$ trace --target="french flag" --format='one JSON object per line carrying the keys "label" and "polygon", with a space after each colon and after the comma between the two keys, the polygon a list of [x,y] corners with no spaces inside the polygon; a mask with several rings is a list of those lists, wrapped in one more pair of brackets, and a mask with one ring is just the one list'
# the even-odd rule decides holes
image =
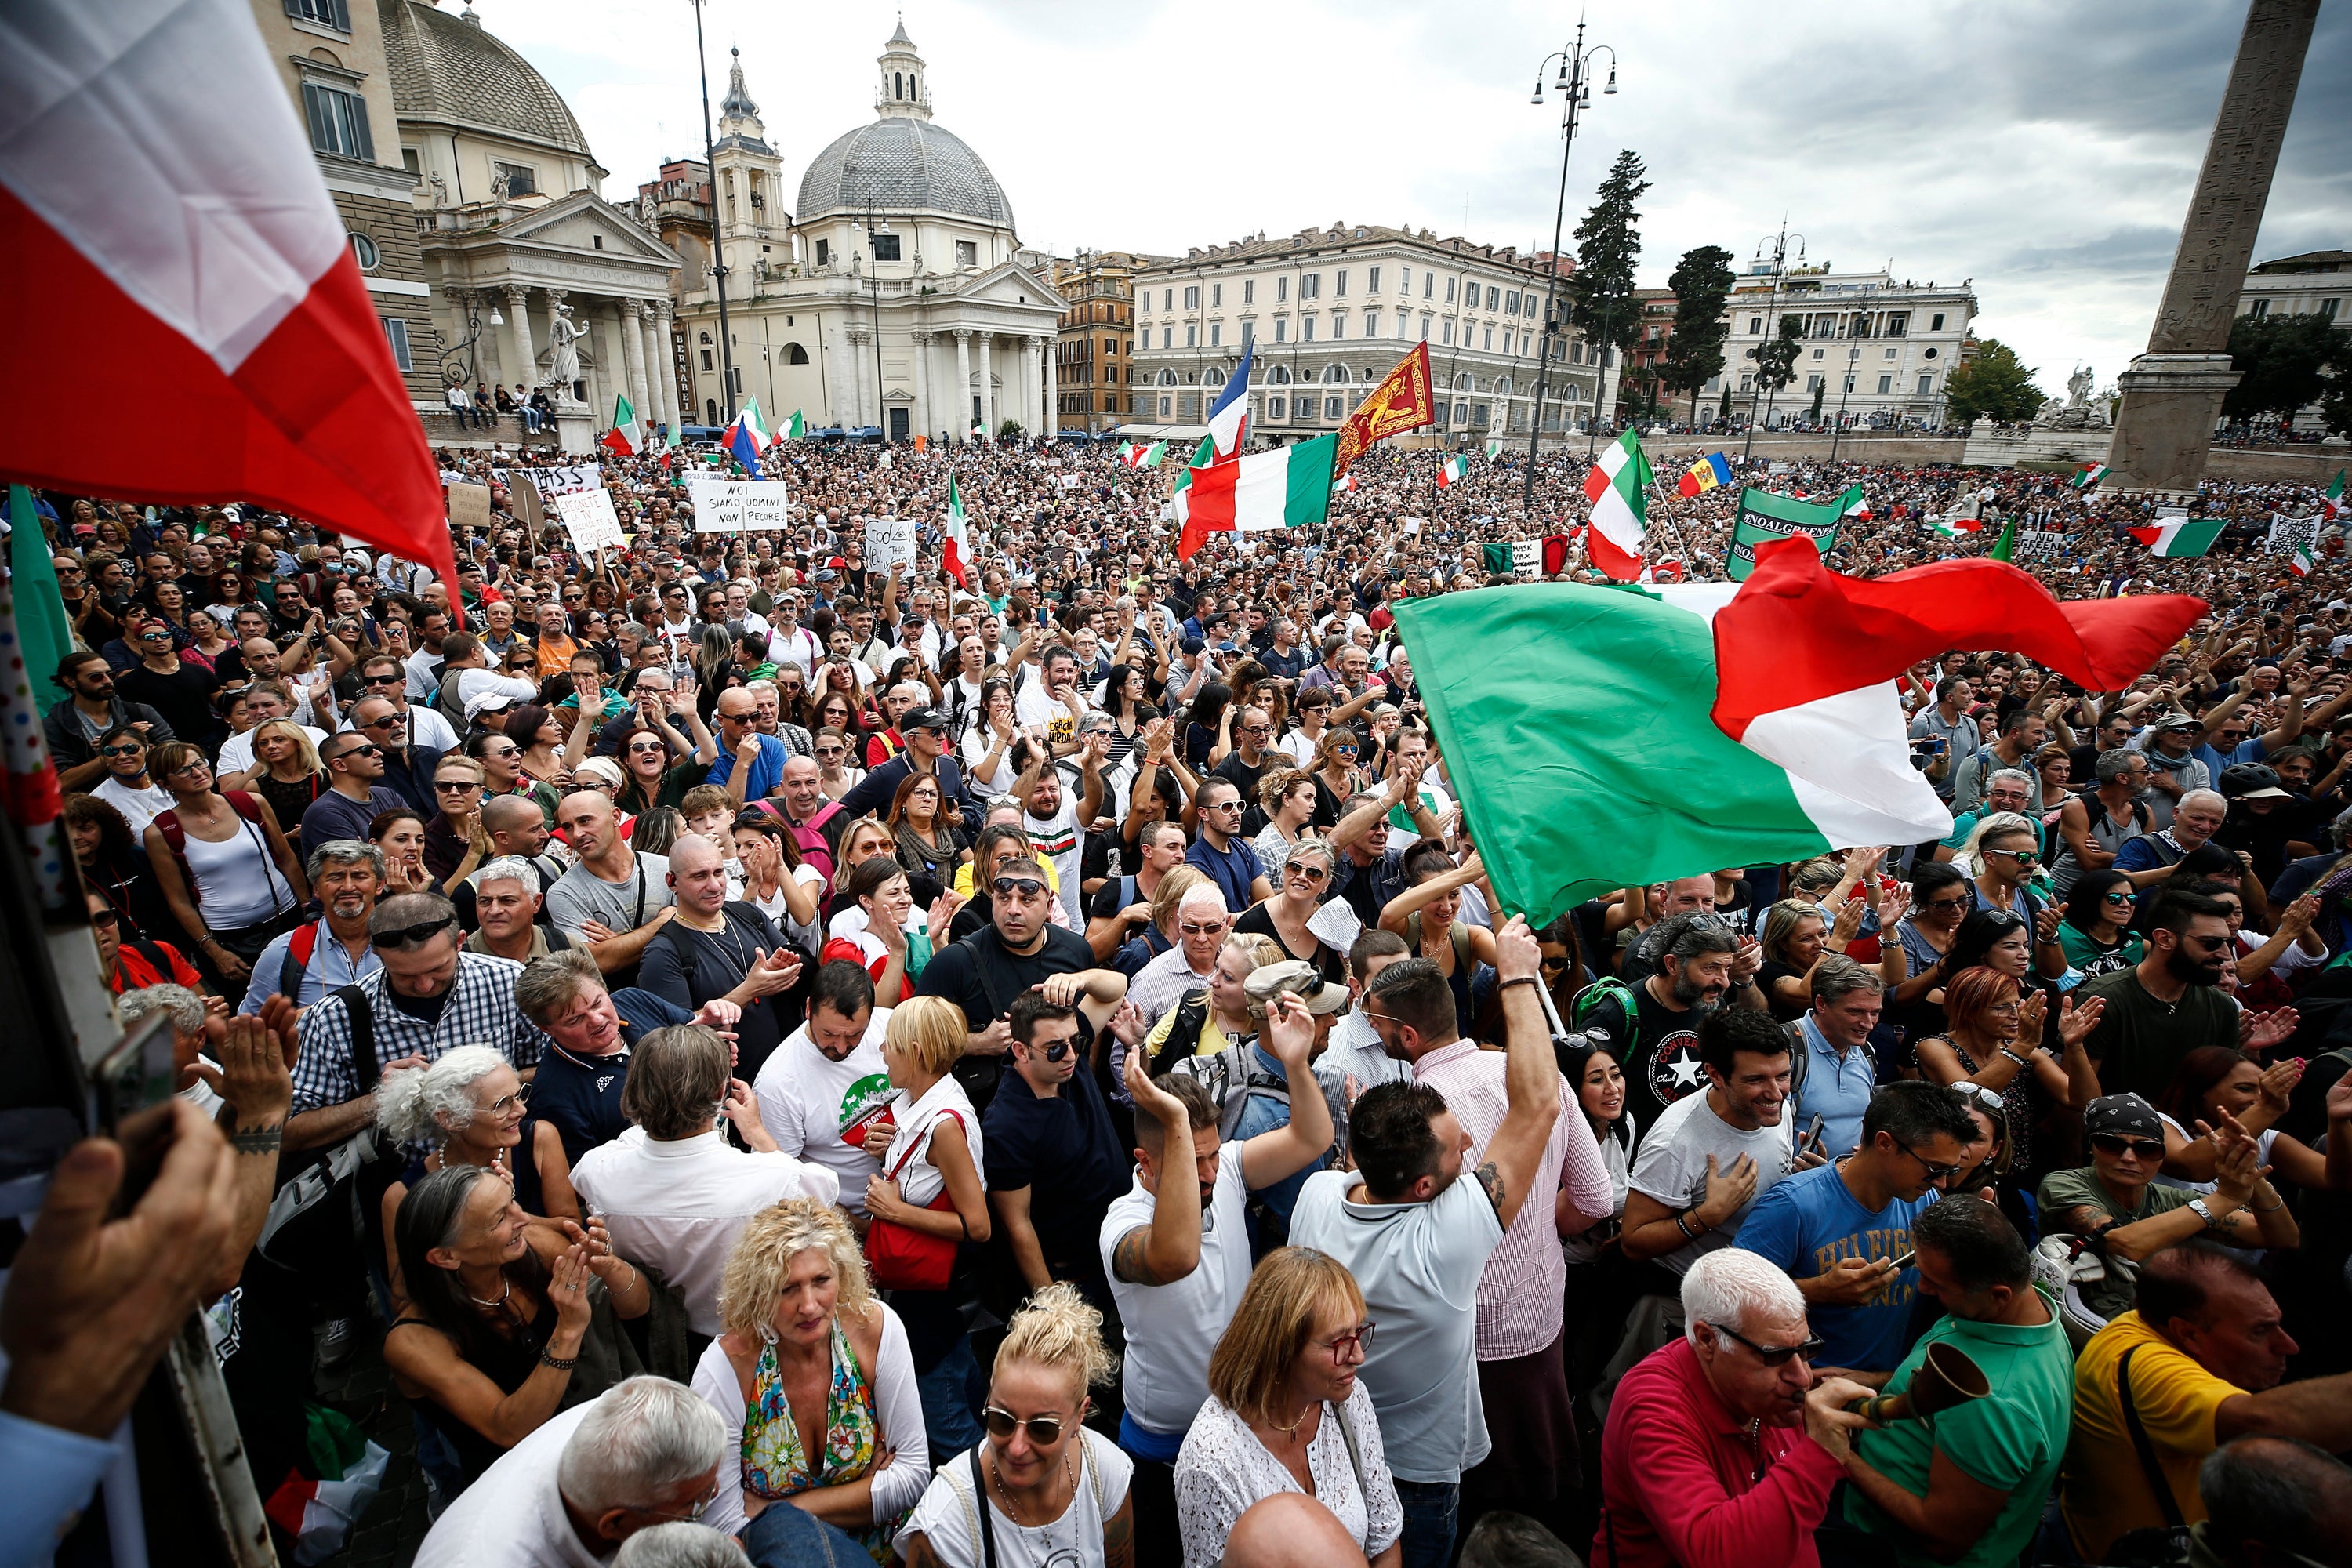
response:
{"label": "french flag", "polygon": [[728,448],[742,466],[749,477],[757,479],[764,477],[760,461],[761,454],[768,443],[756,423],[753,410],[746,408],[730,427],[726,444]]}
{"label": "french flag", "polygon": [[1215,462],[1227,461],[1238,453],[1246,437],[1249,410],[1248,389],[1255,346],[1255,337],[1244,348],[1244,353],[1236,370],[1209,410],[1207,427],[1215,447]]}
{"label": "french flag", "polygon": [[[37,304],[15,315],[12,362],[39,369],[40,395],[15,397],[0,431],[0,467],[23,482],[157,503],[241,500],[298,514],[351,538],[436,567],[457,603],[452,546],[436,470],[414,405],[283,82],[265,52],[247,0],[14,0],[0,10],[0,297]],[[121,405],[126,391],[162,391],[172,417],[140,422],[135,441],[90,411]]]}

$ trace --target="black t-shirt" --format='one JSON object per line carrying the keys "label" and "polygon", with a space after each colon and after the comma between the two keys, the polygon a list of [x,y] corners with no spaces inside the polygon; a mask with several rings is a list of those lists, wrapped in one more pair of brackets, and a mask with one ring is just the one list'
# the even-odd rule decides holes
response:
{"label": "black t-shirt", "polygon": [[1268,936],[1293,960],[1316,963],[1325,980],[1344,984],[1346,981],[1345,958],[1324,942],[1314,941],[1312,952],[1293,952],[1275,925],[1267,903],[1261,902],[1253,906],[1239,918],[1234,927],[1236,933]]}
{"label": "black t-shirt", "polygon": [[[1094,953],[1082,936],[1060,927],[1046,926],[1044,943],[1034,952],[1019,955],[1009,951],[992,924],[936,952],[916,984],[919,994],[940,996],[956,1004],[964,1015],[969,1031],[979,1032],[1007,1013],[1014,998],[1052,975],[1075,973],[1096,967]],[[978,1108],[984,1110],[994,1092],[1001,1064],[995,1058],[967,1058],[956,1065],[955,1073]],[[1081,1045],[1090,1045],[1091,1029],[1080,1016]]]}
{"label": "black t-shirt", "polygon": [[1129,1188],[1129,1170],[1100,1091],[1082,1059],[1078,1070],[1052,1095],[1040,1099],[1017,1071],[1005,1071],[982,1121],[987,1181],[992,1193],[1025,1187],[1031,1192],[1030,1218],[1044,1257],[1058,1278],[1100,1273],[1097,1240],[1108,1205]]}
{"label": "black t-shirt", "polygon": [[[736,988],[748,973],[761,949],[772,952],[790,944],[772,921],[750,903],[730,900],[720,907],[724,929],[718,932],[698,931],[673,919],[644,949],[638,965],[637,986],[690,1012]],[[801,1022],[801,984],[793,989],[756,1000],[745,1006],[738,1026],[736,1076],[750,1083],[773,1049]]]}
{"label": "black t-shirt", "polygon": [[205,743],[220,727],[211,706],[211,695],[217,684],[215,677],[184,657],[175,671],[163,674],[139,664],[115,676],[115,689],[120,698],[152,707],[177,738]]}
{"label": "black t-shirt", "polygon": [[1615,994],[1604,995],[1578,1025],[1596,1046],[1606,1046],[1617,1055],[1625,1078],[1628,1110],[1636,1117],[1635,1127],[1643,1134],[1653,1128],[1668,1105],[1686,1095],[1704,1091],[1708,1084],[1700,1063],[1696,1028],[1701,1016],[1696,1010],[1673,1011],[1648,994],[1645,984],[1633,984],[1638,1016],[1629,1024],[1623,1006]]}

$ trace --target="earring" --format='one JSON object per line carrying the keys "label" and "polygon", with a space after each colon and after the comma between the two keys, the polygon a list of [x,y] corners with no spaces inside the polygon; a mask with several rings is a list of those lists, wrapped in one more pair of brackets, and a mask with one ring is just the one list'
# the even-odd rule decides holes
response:
{"label": "earring", "polygon": [[778,1342],[778,1336],[772,1324],[763,1323],[760,1330],[760,1336],[763,1345],[772,1346]]}

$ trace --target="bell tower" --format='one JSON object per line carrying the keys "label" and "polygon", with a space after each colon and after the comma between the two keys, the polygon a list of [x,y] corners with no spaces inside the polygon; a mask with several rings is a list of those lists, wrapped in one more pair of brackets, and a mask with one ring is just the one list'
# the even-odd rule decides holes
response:
{"label": "bell tower", "polygon": [[876,107],[878,114],[885,117],[905,117],[929,121],[933,115],[927,83],[927,66],[908,36],[901,18],[884,52],[878,57],[879,77]]}

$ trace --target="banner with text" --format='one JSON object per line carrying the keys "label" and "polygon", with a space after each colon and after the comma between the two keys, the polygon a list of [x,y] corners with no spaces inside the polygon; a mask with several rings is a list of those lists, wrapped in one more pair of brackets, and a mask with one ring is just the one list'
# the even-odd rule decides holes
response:
{"label": "banner with text", "polygon": [[1826,504],[1817,504],[1754,489],[1743,489],[1726,572],[1733,581],[1744,581],[1754,569],[1757,546],[1796,536],[1809,537],[1824,557],[1832,550],[1846,508],[1860,499],[1858,485]]}
{"label": "banner with text", "polygon": [[564,525],[576,550],[584,556],[603,548],[620,548],[626,545],[609,491],[599,489],[557,495],[551,500],[551,508]]}
{"label": "banner with text", "polygon": [[713,475],[690,475],[688,488],[694,516],[694,529],[697,533],[726,532],[787,528],[788,488],[784,481],[725,479]]}
{"label": "banner with text", "polygon": [[599,468],[593,464],[541,468],[493,468],[490,474],[497,482],[511,487],[516,475],[525,476],[541,497],[551,499],[558,495],[603,489],[603,479]]}
{"label": "banner with text", "polygon": [[2271,553],[2287,553],[2298,549],[2312,551],[2317,544],[2322,521],[2317,515],[2290,518],[2274,513],[2264,547]]}

